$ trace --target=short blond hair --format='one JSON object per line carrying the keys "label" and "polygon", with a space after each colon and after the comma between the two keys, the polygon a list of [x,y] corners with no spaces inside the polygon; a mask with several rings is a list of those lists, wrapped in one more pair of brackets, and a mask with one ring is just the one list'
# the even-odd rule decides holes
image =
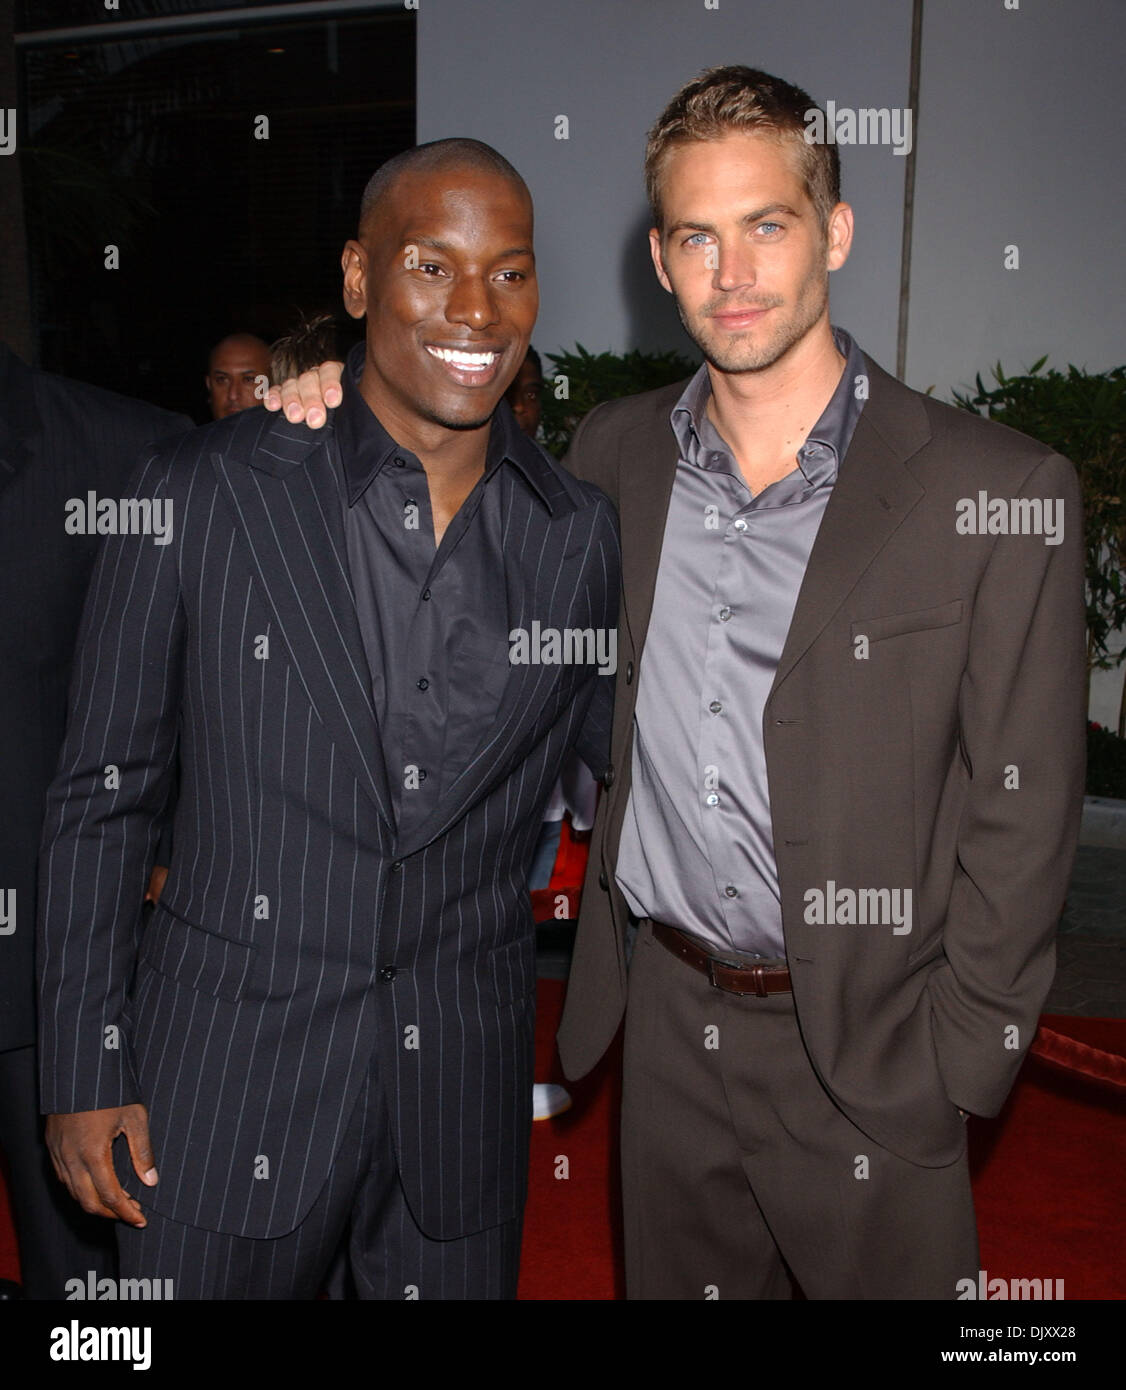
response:
{"label": "short blond hair", "polygon": [[715,140],[734,132],[766,132],[793,143],[806,195],[813,204],[823,236],[827,231],[831,211],[840,201],[840,162],[836,145],[825,142],[810,143],[805,139],[810,113],[820,110],[805,91],[769,74],[739,64],[708,69],[676,93],[648,134],[645,158],[646,187],[656,226],[663,230],[661,183],[666,156],[673,147],[693,142]]}

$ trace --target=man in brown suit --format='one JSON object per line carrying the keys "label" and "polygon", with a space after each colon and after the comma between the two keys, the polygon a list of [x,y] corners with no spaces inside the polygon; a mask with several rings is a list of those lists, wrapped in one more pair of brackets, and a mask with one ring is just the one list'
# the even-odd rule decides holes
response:
{"label": "man in brown suit", "polygon": [[1036,442],[905,388],[829,324],[827,275],[848,257],[853,214],[840,199],[836,146],[806,142],[812,99],[789,84],[743,67],[710,71],[677,94],[650,135],[645,169],[654,211],[653,262],[707,363],[691,382],[596,408],[577,430],[567,464],[618,504],[623,542],[623,594],[612,762],[596,826],[559,1049],[571,1079],[595,1066],[626,1013],[623,1152],[628,1295],[635,1298],[789,1298],[792,1277],[809,1298],[947,1298],[979,1268],[963,1119],[999,1112],[1033,1037],[1054,969],[1054,936],[1074,851],[1083,786],[1084,616],[1080,500],[1072,466]]}

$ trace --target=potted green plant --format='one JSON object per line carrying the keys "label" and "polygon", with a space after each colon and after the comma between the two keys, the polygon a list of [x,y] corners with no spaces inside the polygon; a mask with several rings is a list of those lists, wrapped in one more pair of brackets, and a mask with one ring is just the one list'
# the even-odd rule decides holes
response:
{"label": "potted green plant", "polygon": [[[1036,438],[1072,461],[1078,472],[1083,499],[1086,559],[1088,670],[1117,668],[1126,657],[1120,631],[1126,626],[1126,444],[1126,365],[1100,373],[1088,373],[1070,364],[1066,372],[1046,368],[1043,356],[1022,375],[1006,376],[999,362],[992,372],[996,385],[987,390],[978,374],[975,393],[954,393],[955,402]],[[1123,761],[1101,745],[1092,752],[1092,764],[1123,769]],[[1118,740],[1126,733],[1126,687],[1124,683],[1118,722]],[[1120,774],[1114,793],[1104,787],[1096,794],[1126,796],[1126,776]],[[1099,729],[1099,734],[1115,738],[1109,731]]]}

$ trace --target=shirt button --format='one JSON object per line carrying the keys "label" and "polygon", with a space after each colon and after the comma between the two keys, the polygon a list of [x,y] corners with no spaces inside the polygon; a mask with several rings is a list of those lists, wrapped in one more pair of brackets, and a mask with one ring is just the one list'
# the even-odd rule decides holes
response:
{"label": "shirt button", "polygon": [[425,769],[420,768],[418,771],[418,777],[420,782],[426,780],[428,774]]}
{"label": "shirt button", "polygon": [[725,622],[731,619],[732,613],[731,607],[724,606],[719,611],[718,615],[721,621]]}
{"label": "shirt button", "polygon": [[745,532],[747,529],[747,522],[743,518],[739,518],[734,523],[734,529],[738,532]]}
{"label": "shirt button", "polygon": [[429,682],[427,678],[423,677],[416,682],[417,688],[421,691],[426,691],[429,687]]}
{"label": "shirt button", "polygon": [[720,701],[716,700],[710,703],[708,707],[711,713],[716,714],[720,713],[723,707]]}
{"label": "shirt button", "polygon": [[727,885],[724,890],[725,894],[728,898],[733,898],[738,896],[738,891],[734,885]]}
{"label": "shirt button", "polygon": [[390,982],[395,979],[397,972],[396,966],[386,965],[379,970],[380,979],[386,982]]}
{"label": "shirt button", "polygon": [[705,799],[706,804],[709,806],[715,806],[719,804],[719,796],[713,792],[708,795]]}
{"label": "shirt button", "polygon": [[430,600],[431,596],[431,591],[429,588],[425,588],[422,592],[421,596],[422,600],[426,601]]}

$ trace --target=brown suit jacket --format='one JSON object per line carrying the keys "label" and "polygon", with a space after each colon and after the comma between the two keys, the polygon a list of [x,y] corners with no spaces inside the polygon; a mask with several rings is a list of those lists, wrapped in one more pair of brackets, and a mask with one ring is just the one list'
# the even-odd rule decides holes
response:
{"label": "brown suit jacket", "polygon": [[[783,923],[798,1018],[812,1064],[838,1105],[860,1129],[894,1152],[928,1167],[952,1162],[965,1141],[956,1106],[981,1116],[998,1113],[1031,1041],[1054,970],[1054,936],[1074,855],[1084,783],[1085,621],[1080,493],[1073,467],[1035,440],[913,392],[866,358],[869,393],[816,539],[763,719]],[[623,584],[612,761],[596,825],[559,1047],[568,1077],[582,1076],[598,1061],[619,1026],[628,993],[624,933],[630,914],[614,878],[622,820],[630,790],[635,701],[678,451],[668,419],[681,385],[595,408],[577,430],[566,464],[609,494],[620,512]],[[912,931],[897,935],[889,927],[808,923],[806,892],[833,882],[841,888],[911,888]],[[957,503],[984,490],[990,499],[1040,498],[1063,502],[1063,542],[1046,545],[1044,535],[960,534]]]}

